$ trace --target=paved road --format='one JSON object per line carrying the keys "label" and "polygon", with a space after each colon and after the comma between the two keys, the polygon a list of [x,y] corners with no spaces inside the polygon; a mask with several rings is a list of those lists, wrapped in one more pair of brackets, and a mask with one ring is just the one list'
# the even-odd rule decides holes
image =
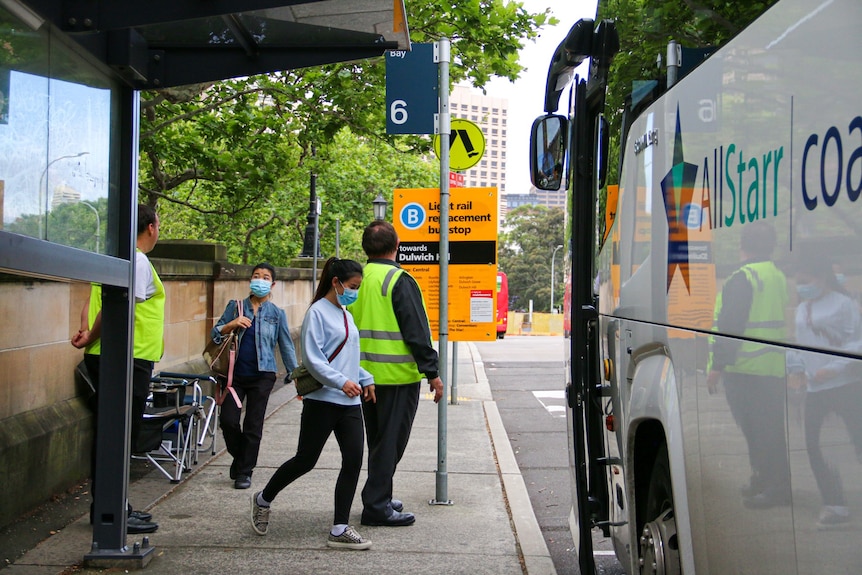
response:
{"label": "paved road", "polygon": [[[562,337],[508,336],[503,340],[476,343],[485,366],[487,377],[531,499],[533,508],[559,575],[579,575],[568,522],[571,500],[567,447],[564,389],[564,346],[566,341]],[[598,573],[605,575],[622,575],[624,571],[613,555],[609,543],[594,536],[594,544],[600,555],[597,559]]]}

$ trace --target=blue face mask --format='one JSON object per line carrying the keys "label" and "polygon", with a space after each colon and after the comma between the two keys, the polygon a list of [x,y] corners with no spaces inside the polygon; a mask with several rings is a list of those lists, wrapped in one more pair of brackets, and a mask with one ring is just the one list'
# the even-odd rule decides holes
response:
{"label": "blue face mask", "polygon": [[799,298],[803,300],[812,300],[818,298],[822,293],[821,287],[815,284],[797,284],[796,288]]}
{"label": "blue face mask", "polygon": [[844,286],[846,283],[846,278],[845,274],[841,273],[836,273],[835,276],[837,282],[840,286]]}
{"label": "blue face mask", "polygon": [[337,299],[339,303],[343,306],[348,306],[355,302],[358,298],[358,290],[344,287],[339,280],[339,285],[340,283],[343,289],[343,293],[341,294],[336,293]]}
{"label": "blue face mask", "polygon": [[267,296],[270,292],[272,282],[268,280],[264,279],[252,279],[250,283],[250,289],[253,294],[254,295],[260,298]]}

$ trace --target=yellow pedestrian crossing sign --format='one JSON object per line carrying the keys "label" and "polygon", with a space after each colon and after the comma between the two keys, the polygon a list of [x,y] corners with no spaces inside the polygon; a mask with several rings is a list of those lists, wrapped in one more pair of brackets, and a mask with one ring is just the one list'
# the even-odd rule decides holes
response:
{"label": "yellow pedestrian crossing sign", "polygon": [[[451,170],[460,171],[466,170],[477,164],[483,156],[485,149],[485,138],[480,127],[475,123],[466,119],[454,118],[451,122],[451,128],[449,144],[449,161]],[[433,141],[435,154],[440,158],[440,135],[435,135]]]}

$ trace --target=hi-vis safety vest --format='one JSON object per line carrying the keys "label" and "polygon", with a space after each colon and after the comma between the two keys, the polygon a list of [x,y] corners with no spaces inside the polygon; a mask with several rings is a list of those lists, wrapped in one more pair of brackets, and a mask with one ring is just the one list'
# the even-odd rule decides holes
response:
{"label": "hi-vis safety vest", "polygon": [[164,350],[164,323],[165,315],[164,311],[166,294],[162,283],[154,267],[150,264],[156,291],[150,298],[142,302],[136,302],[135,307],[134,358],[157,362],[161,360]]}
{"label": "hi-vis safety vest", "polygon": [[[742,335],[746,338],[782,342],[785,338],[785,311],[788,301],[786,279],[783,273],[770,261],[748,263],[733,274],[744,273],[752,289],[752,300],[747,322]],[[724,368],[727,372],[767,376],[783,377],[785,373],[785,353],[776,347],[753,341],[746,340],[740,345],[735,363]],[[717,322],[722,306],[722,294],[719,293],[716,301],[713,330],[717,329]],[[708,362],[712,365],[712,351]]]}
{"label": "hi-vis safety vest", "polygon": [[408,384],[420,381],[424,377],[419,371],[410,349],[403,340],[392,304],[392,289],[396,281],[406,271],[390,265],[375,263],[370,263],[365,266],[358,301],[349,307],[359,329],[360,337],[360,365],[374,375],[376,385]]}
{"label": "hi-vis safety vest", "polygon": [[[134,358],[148,360],[156,362],[162,358],[164,349],[164,311],[166,294],[162,283],[154,267],[150,263],[156,290],[151,298],[143,302],[135,302]],[[102,285],[93,283],[91,289],[88,312],[88,325],[91,330],[102,307]],[[101,337],[83,349],[86,354],[101,355]]]}
{"label": "hi-vis safety vest", "polygon": [[[89,329],[93,328],[96,318],[101,310],[102,304],[102,291],[101,284],[91,283],[91,289],[88,310],[88,325]],[[101,337],[83,348],[85,354],[100,355],[101,351]]]}

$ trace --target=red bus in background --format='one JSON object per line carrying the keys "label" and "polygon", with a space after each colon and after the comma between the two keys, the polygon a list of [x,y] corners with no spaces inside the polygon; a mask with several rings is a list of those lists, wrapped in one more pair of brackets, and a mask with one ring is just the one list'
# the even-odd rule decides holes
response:
{"label": "red bus in background", "polygon": [[571,277],[570,273],[566,271],[565,289],[563,303],[563,329],[565,338],[569,338],[571,335]]}
{"label": "red bus in background", "polygon": [[507,277],[505,272],[497,271],[497,286],[496,290],[497,294],[496,319],[496,323],[497,339],[503,339],[507,330],[508,318],[508,286]]}

